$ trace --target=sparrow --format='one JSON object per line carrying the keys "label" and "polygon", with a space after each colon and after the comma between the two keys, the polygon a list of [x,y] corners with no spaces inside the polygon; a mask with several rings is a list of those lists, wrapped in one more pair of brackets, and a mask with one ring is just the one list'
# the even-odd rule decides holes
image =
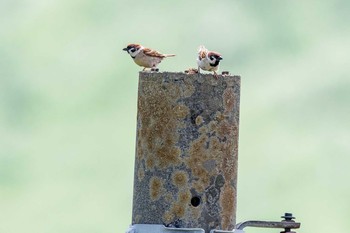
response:
{"label": "sparrow", "polygon": [[202,45],[199,47],[198,54],[197,62],[198,66],[198,73],[200,73],[200,69],[208,71],[213,71],[214,75],[215,78],[218,79],[218,76],[216,72],[218,70],[220,61],[223,60],[223,59],[219,53],[213,51],[209,51]]}
{"label": "sparrow", "polygon": [[137,44],[130,44],[125,48],[122,49],[127,52],[128,52],[136,64],[142,67],[144,67],[143,71],[147,68],[157,69],[157,65],[165,58],[168,57],[172,57],[176,55],[174,54],[162,54],[159,52],[155,50],[149,49],[151,48],[146,48],[141,45]]}

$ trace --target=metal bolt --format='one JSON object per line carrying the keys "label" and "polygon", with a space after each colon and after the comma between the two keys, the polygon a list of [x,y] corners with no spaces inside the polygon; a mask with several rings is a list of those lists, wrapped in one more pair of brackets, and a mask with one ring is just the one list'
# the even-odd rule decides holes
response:
{"label": "metal bolt", "polygon": [[292,213],[285,213],[283,217],[282,215],[281,218],[284,218],[285,221],[291,221],[292,219],[296,219],[295,218]]}
{"label": "metal bolt", "polygon": [[[283,220],[281,221],[283,222],[294,222],[293,219],[295,219],[295,218],[292,213],[285,213],[284,216],[282,216],[280,217],[285,219]],[[284,231],[280,232],[281,233],[294,233],[296,232],[291,232],[291,228],[284,228]]]}
{"label": "metal bolt", "polygon": [[222,71],[222,75],[229,75],[229,71]]}

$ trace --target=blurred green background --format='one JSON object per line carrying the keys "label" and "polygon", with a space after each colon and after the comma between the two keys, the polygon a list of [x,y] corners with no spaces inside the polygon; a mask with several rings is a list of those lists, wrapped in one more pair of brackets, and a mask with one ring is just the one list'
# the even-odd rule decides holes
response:
{"label": "blurred green background", "polygon": [[[350,227],[348,216],[350,209],[350,144],[349,140],[350,104],[350,0],[318,1],[282,1],[272,0],[260,1],[238,0],[164,1],[81,0],[69,1],[1,0],[0,5],[0,233],[102,233],[120,233],[126,230],[131,220],[134,154],[135,144],[138,73],[140,69],[122,49],[129,43],[139,43],[166,53],[177,53],[176,57],[164,61],[159,67],[162,71],[182,71],[195,65],[197,48],[201,44],[222,54],[224,59],[220,68],[242,76],[237,221],[256,219],[263,220],[277,220],[286,211],[293,212],[302,223],[302,228],[296,232],[346,232]],[[248,233],[279,232],[279,230],[247,229]]]}

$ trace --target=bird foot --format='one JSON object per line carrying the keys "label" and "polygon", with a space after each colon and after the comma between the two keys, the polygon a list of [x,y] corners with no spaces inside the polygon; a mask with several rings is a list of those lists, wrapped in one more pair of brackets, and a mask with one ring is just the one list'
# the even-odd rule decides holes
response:
{"label": "bird foot", "polygon": [[194,74],[199,73],[198,69],[194,68],[190,68],[184,71],[184,72],[188,74]]}
{"label": "bird foot", "polygon": [[213,75],[216,80],[218,80],[219,77],[217,73],[215,72],[214,71]]}
{"label": "bird foot", "polygon": [[227,76],[225,75],[230,75],[229,71],[222,71],[222,75]]}

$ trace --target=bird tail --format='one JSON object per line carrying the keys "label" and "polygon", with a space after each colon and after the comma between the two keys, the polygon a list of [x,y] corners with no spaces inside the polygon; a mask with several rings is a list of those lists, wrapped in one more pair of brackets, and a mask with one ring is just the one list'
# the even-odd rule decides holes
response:
{"label": "bird tail", "polygon": [[173,57],[177,55],[174,54],[164,54],[164,57]]}
{"label": "bird tail", "polygon": [[198,49],[198,53],[200,61],[203,57],[204,59],[208,53],[208,50],[202,45],[200,45]]}
{"label": "bird tail", "polygon": [[205,47],[204,45],[200,45],[198,49],[199,54],[201,52],[208,52],[208,51]]}

